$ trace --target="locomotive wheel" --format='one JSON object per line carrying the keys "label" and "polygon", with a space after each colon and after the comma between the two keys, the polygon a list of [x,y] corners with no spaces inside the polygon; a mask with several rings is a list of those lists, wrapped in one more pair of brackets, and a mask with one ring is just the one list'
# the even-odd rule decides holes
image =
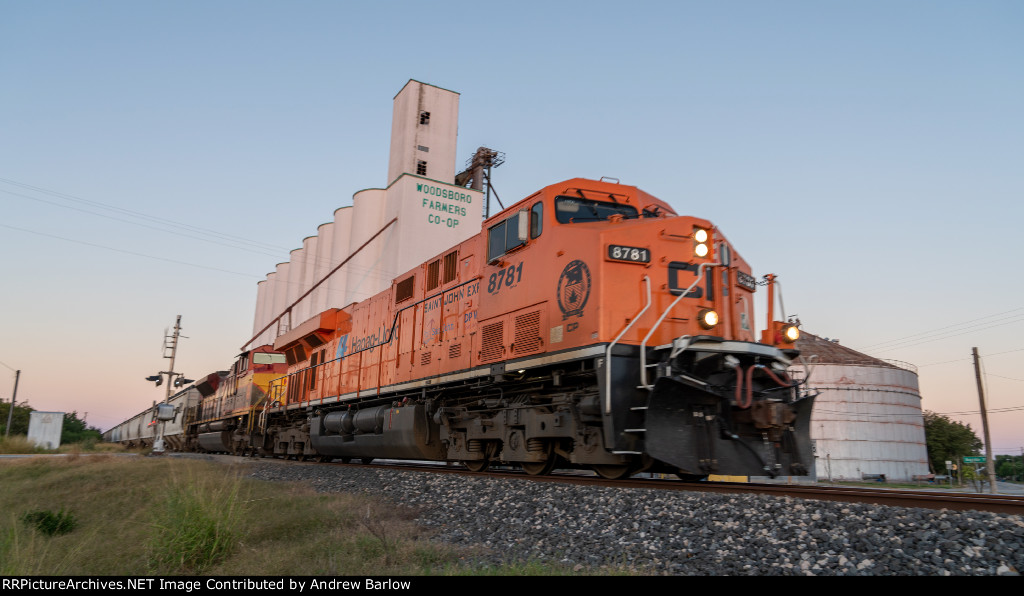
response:
{"label": "locomotive wheel", "polygon": [[351,462],[353,458],[349,457],[341,457],[340,460],[343,464],[347,464]]}
{"label": "locomotive wheel", "polygon": [[474,472],[482,472],[489,468],[489,460],[484,459],[482,460],[465,460],[461,462],[469,471]]}
{"label": "locomotive wheel", "polygon": [[598,475],[605,479],[614,480],[623,479],[629,477],[632,473],[632,467],[629,465],[611,465],[609,464],[599,465],[594,464],[592,468]]}
{"label": "locomotive wheel", "polygon": [[557,456],[549,456],[548,459],[542,462],[521,462],[521,466],[528,475],[534,476],[547,475],[551,473],[555,467],[557,460]]}
{"label": "locomotive wheel", "polygon": [[551,442],[545,442],[544,448],[546,459],[540,462],[520,462],[521,467],[528,475],[535,476],[546,475],[550,474],[555,467],[559,456],[553,452],[553,447]]}
{"label": "locomotive wheel", "polygon": [[374,461],[374,458],[370,457],[363,457],[365,458],[361,458],[361,462],[368,465]]}
{"label": "locomotive wheel", "polygon": [[688,482],[694,482],[705,481],[708,477],[707,475],[689,474],[681,472],[676,472],[676,476],[681,480]]}

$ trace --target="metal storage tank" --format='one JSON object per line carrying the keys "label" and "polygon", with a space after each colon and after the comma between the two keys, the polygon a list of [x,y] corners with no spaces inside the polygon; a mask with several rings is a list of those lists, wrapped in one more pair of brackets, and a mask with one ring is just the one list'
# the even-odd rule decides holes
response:
{"label": "metal storage tank", "polygon": [[[886,481],[910,480],[915,476],[929,473],[919,386],[916,366],[897,361],[877,359],[841,345],[836,341],[804,332],[796,344],[804,362],[810,365],[809,386],[819,392],[812,411],[811,437],[815,447],[817,480],[862,480],[884,474]],[[792,370],[794,378],[804,379],[803,367]]]}

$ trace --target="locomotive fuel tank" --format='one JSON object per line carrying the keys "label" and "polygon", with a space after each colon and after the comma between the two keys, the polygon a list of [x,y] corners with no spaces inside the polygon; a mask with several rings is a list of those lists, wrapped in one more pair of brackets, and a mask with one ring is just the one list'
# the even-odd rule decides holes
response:
{"label": "locomotive fuel tank", "polygon": [[429,460],[444,460],[446,452],[440,440],[439,426],[430,419],[425,406],[417,404],[406,406],[380,406],[356,410],[337,411],[313,417],[310,435],[312,447],[323,456],[361,458],[383,458]]}

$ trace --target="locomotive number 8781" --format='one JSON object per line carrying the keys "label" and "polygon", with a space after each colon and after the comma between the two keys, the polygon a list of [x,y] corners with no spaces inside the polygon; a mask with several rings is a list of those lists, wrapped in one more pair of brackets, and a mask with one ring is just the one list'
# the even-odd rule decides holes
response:
{"label": "locomotive number 8781", "polygon": [[[774,320],[758,338],[754,330],[753,296],[757,285],[746,261],[715,226],[705,219],[677,215],[668,204],[632,186],[576,178],[547,187],[485,221],[480,233],[395,278],[389,289],[361,302],[325,311],[251,353],[283,353],[288,369],[260,382],[248,367],[249,388],[235,385],[245,396],[230,406],[212,393],[186,416],[186,445],[200,449],[267,455],[371,460],[375,458],[457,461],[478,472],[493,464],[517,465],[530,474],[545,474],[556,468],[588,468],[609,479],[644,471],[675,473],[687,479],[719,475],[804,475],[812,464],[808,426],[813,398],[786,374],[798,354],[792,344],[799,332],[794,324]],[[770,312],[772,276],[767,276]]]}

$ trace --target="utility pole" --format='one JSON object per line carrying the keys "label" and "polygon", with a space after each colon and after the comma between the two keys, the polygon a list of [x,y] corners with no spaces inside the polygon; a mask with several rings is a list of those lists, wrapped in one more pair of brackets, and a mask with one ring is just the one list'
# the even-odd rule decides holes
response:
{"label": "utility pole", "polygon": [[9,412],[5,434],[5,438],[9,438],[9,433],[12,422],[12,417],[15,405],[16,395],[18,386],[18,382],[20,377],[20,370],[16,370],[16,375],[15,382],[10,405]]}
{"label": "utility pole", "polygon": [[[180,323],[181,315],[178,315],[176,321],[173,335],[171,336],[169,345],[165,343],[164,353],[164,357],[170,359],[170,366],[168,371],[162,371],[161,374],[167,374],[167,384],[165,400],[161,405],[168,404],[171,397],[175,374],[174,369],[176,350],[181,328]],[[166,408],[159,407],[154,404],[158,422],[157,431],[157,435],[154,441],[152,452],[156,454],[161,454],[165,451],[163,436],[163,432],[167,416],[165,413]],[[167,356],[167,350],[171,352]],[[165,337],[165,342],[169,339]]]}
{"label": "utility pole", "polygon": [[986,465],[990,486],[990,493],[996,494],[997,492],[995,472],[986,407],[982,381],[981,377],[979,356],[977,346],[972,349],[980,406],[983,428],[984,439],[986,451]]}
{"label": "utility pole", "polygon": [[[166,392],[165,401],[169,401],[172,394],[173,378],[175,374],[174,369],[176,354],[176,350],[181,328],[180,323],[181,315],[178,315],[176,321],[173,336],[172,334],[170,345],[165,345],[165,352],[164,357],[170,359],[169,371],[165,372],[168,376],[168,382]],[[171,351],[169,356],[165,353],[168,349]]]}

